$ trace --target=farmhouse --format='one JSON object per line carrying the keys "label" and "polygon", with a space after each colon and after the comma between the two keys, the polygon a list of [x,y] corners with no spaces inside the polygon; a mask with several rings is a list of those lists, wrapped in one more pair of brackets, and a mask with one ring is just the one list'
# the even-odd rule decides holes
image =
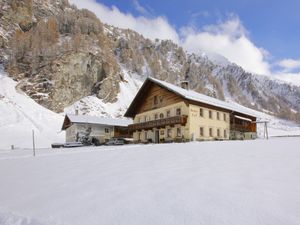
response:
{"label": "farmhouse", "polygon": [[148,77],[138,92],[124,116],[133,118],[133,124],[129,125],[129,129],[133,134],[134,142],[153,142],[157,143],[162,142],[177,141],[200,140],[233,139],[251,139],[256,137],[256,117],[249,114],[248,110],[244,110],[234,105],[196,92],[188,89],[188,83],[184,82],[181,87],[156,79]]}
{"label": "farmhouse", "polygon": [[114,137],[130,137],[128,130],[128,125],[132,123],[132,119],[119,119],[100,117],[85,115],[73,115],[67,114],[64,119],[62,130],[66,130],[66,142],[73,142],[80,141],[79,139],[82,137],[87,137],[97,139],[101,143],[103,143]]}

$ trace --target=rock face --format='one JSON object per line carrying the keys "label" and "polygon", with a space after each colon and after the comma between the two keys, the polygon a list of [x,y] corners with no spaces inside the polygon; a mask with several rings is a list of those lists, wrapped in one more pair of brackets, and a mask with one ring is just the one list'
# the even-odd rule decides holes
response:
{"label": "rock face", "polygon": [[0,0],[0,7],[0,63],[4,65],[6,70],[14,79],[19,81],[19,87],[36,101],[44,106],[57,112],[61,112],[66,107],[86,96],[94,95],[106,102],[114,102],[119,92],[119,83],[124,81],[124,71],[136,74],[143,79],[147,76],[152,76],[176,84],[183,80],[189,80],[191,89],[221,99],[231,100],[255,109],[267,111],[281,117],[300,121],[300,88],[246,72],[240,67],[231,63],[219,64],[202,55],[188,54],[179,46],[168,40],[158,40],[152,41],[133,31],[121,29],[101,23],[94,14],[87,10],[78,10],[75,6],[71,6],[66,0]]}

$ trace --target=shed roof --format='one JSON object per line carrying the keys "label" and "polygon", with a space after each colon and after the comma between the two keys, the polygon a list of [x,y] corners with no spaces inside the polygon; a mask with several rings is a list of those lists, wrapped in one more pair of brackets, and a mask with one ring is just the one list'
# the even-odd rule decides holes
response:
{"label": "shed roof", "polygon": [[65,130],[67,127],[67,121],[71,122],[69,123],[93,124],[104,125],[115,126],[126,127],[130,124],[132,124],[132,119],[124,118],[117,118],[101,117],[86,115],[77,115],[67,114],[65,117],[63,125],[62,130]]}

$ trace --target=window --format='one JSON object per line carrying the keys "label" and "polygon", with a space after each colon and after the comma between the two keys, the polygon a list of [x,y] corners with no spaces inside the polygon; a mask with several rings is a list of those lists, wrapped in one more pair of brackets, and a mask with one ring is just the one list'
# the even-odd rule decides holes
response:
{"label": "window", "polygon": [[144,116],[144,122],[148,121],[147,120],[147,116]]}
{"label": "window", "polygon": [[141,133],[138,133],[138,140],[141,140]]}
{"label": "window", "polygon": [[225,112],[223,115],[224,121],[227,121],[227,118]]}
{"label": "window", "polygon": [[213,111],[209,110],[209,118],[212,119],[212,112]]}
{"label": "window", "polygon": [[218,111],[217,114],[217,120],[220,120],[220,116]]}
{"label": "window", "polygon": [[209,136],[212,137],[213,135],[213,129],[211,128],[209,128]]}
{"label": "window", "polygon": [[224,133],[224,138],[227,138],[227,132],[225,128]]}
{"label": "window", "polygon": [[161,130],[160,133],[160,135],[164,136],[164,130]]}
{"label": "window", "polygon": [[217,137],[220,137],[220,129],[217,129]]}
{"label": "window", "polygon": [[201,107],[199,113],[200,117],[203,117],[203,109]]}
{"label": "window", "polygon": [[204,136],[204,128],[202,127],[200,127],[200,136],[204,137],[202,136]]}
{"label": "window", "polygon": [[145,131],[144,134],[144,140],[147,140],[147,131]]}
{"label": "window", "polygon": [[105,128],[105,133],[109,133],[109,128]]}
{"label": "window", "polygon": [[158,118],[158,114],[156,113],[154,117],[156,121]]}
{"label": "window", "polygon": [[181,114],[181,108],[177,108],[176,111],[176,116],[180,116]]}
{"label": "window", "polygon": [[177,128],[177,137],[181,137],[181,128]]}
{"label": "window", "polygon": [[164,118],[164,114],[162,113],[160,113],[160,117],[159,115],[160,119],[162,119]]}
{"label": "window", "polygon": [[168,128],[167,131],[167,137],[170,138],[172,137],[172,129]]}
{"label": "window", "polygon": [[158,96],[154,96],[153,102],[155,106],[156,105],[158,104]]}
{"label": "window", "polygon": [[171,116],[170,110],[168,110],[166,114],[166,116],[167,118]]}

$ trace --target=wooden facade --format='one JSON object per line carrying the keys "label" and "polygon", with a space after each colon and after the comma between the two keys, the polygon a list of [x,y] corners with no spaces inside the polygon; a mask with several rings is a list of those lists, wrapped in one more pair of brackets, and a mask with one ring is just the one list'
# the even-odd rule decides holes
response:
{"label": "wooden facade", "polygon": [[138,106],[136,112],[137,114],[145,112],[151,110],[164,107],[170,105],[180,102],[184,101],[184,99],[180,96],[179,96],[172,92],[157,85],[158,84],[151,83],[148,88],[146,93],[144,94],[142,98],[137,101],[139,101]]}

